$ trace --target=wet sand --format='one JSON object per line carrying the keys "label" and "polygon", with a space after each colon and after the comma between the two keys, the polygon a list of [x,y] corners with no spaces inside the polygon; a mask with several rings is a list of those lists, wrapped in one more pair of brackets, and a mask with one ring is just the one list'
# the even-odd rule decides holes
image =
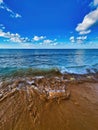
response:
{"label": "wet sand", "polygon": [[[43,77],[27,78],[26,79],[20,78],[11,80],[5,80],[1,82],[0,87],[0,93],[2,93],[0,96],[0,130],[98,130],[98,86],[97,75],[87,75],[83,76],[75,75],[65,75],[62,79],[62,74],[61,76],[48,78],[49,79]],[[47,98],[47,94],[46,96],[43,89],[50,85],[50,89],[54,90],[54,86],[57,90],[63,88],[64,86],[65,92],[69,92],[70,90],[70,96],[63,98],[62,97],[63,95],[52,97],[54,98]],[[35,88],[31,87],[33,84],[33,87],[36,83],[39,88]],[[35,82],[30,82],[33,81]]]}

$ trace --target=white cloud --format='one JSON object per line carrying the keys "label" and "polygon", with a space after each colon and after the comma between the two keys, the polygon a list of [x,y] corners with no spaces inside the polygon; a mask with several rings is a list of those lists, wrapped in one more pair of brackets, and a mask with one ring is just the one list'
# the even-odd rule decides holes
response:
{"label": "white cloud", "polygon": [[71,35],[70,40],[73,44],[75,42],[75,38],[76,37],[72,36]]}
{"label": "white cloud", "polygon": [[94,0],[93,4],[94,2],[94,6],[98,6],[98,0]]}
{"label": "white cloud", "polygon": [[0,0],[0,8],[5,10],[10,13],[10,16],[14,18],[21,18],[21,15],[17,13],[16,13],[9,8],[7,6],[3,1],[4,0]]}
{"label": "white cloud", "polygon": [[[58,44],[57,39],[52,40],[48,39],[44,39],[46,38],[46,36],[42,36],[38,37],[39,36],[34,36],[33,41],[32,40],[32,39],[27,38],[29,37],[22,37],[17,33],[5,32],[4,29],[1,28],[0,31],[0,37],[4,38],[4,41],[9,42],[13,42],[20,43],[20,45],[24,47],[28,47],[28,48],[35,45],[36,46],[36,44],[32,43],[34,42],[38,42],[39,43],[38,46],[39,45],[46,46],[50,45],[48,46],[56,46]],[[1,23],[0,26],[4,27],[3,23],[2,25]],[[39,42],[40,40],[41,42],[40,43]]]}
{"label": "white cloud", "polygon": [[55,42],[51,45],[54,46],[58,45],[58,42]]}
{"label": "white cloud", "polygon": [[90,12],[84,17],[82,22],[77,25],[76,29],[77,33],[78,31],[80,35],[90,34],[89,33],[91,32],[90,28],[95,24],[98,22],[98,0],[93,0],[90,4],[91,7],[95,7],[93,8],[96,9]]}
{"label": "white cloud", "polygon": [[87,38],[87,36],[81,36],[77,37],[77,40],[86,40]]}
{"label": "white cloud", "polygon": [[[28,38],[29,37],[22,37],[17,33],[5,32],[4,29],[1,28],[4,27],[5,28],[3,24],[0,24],[1,29],[0,30],[0,37],[2,37],[4,41],[10,43],[10,42],[14,42],[18,43],[23,47],[27,47],[28,48],[38,46],[40,45],[45,46],[54,46],[58,45],[57,39],[52,40],[48,39],[46,39],[46,36],[41,36],[37,37],[39,36],[34,36],[33,40]],[[39,44],[33,44],[37,42]]]}
{"label": "white cloud", "polygon": [[84,43],[84,42],[87,38],[87,36],[81,36],[74,38],[76,37],[72,36],[70,38],[71,43]]}
{"label": "white cloud", "polygon": [[0,29],[4,30],[5,28],[3,24],[0,24]]}
{"label": "white cloud", "polygon": [[52,40],[48,39],[46,39],[44,40],[38,44],[45,46],[54,46],[58,45],[57,39]]}
{"label": "white cloud", "polygon": [[22,16],[20,14],[16,13],[15,17],[17,18],[21,18]]}
{"label": "white cloud", "polygon": [[88,5],[93,9],[95,8],[98,7],[98,0],[94,0]]}
{"label": "white cloud", "polygon": [[49,44],[53,42],[55,42],[49,39],[47,39],[42,42],[45,44]]}
{"label": "white cloud", "polygon": [[58,45],[57,39],[52,40],[48,39],[47,39],[45,40],[44,40],[42,44],[45,45],[55,46]]}
{"label": "white cloud", "polygon": [[81,34],[87,34],[91,32],[91,30],[87,30],[96,23],[98,22],[98,9],[95,10],[86,15],[83,20],[81,24],[80,22],[76,28],[76,31],[80,33]]}
{"label": "white cloud", "polygon": [[77,37],[76,40],[77,43],[84,43],[84,42],[87,38],[87,36],[79,36],[81,37]]}
{"label": "white cloud", "polygon": [[34,36],[33,40],[35,41],[39,41],[45,39],[47,37],[43,36]]}
{"label": "white cloud", "polygon": [[79,34],[82,35],[88,34],[92,31],[91,30],[87,30],[85,31],[80,31]]}
{"label": "white cloud", "polygon": [[22,37],[17,33],[14,34],[9,32],[4,32],[1,28],[0,33],[0,37],[6,38],[7,40],[8,41],[20,43],[24,43],[29,41],[29,39],[27,37],[25,38]]}
{"label": "white cloud", "polygon": [[3,0],[0,0],[0,4],[3,3]]}

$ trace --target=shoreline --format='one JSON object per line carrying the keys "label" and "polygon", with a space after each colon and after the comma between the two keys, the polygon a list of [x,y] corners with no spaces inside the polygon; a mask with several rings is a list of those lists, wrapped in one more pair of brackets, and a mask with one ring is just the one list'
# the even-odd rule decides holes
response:
{"label": "shoreline", "polygon": [[[3,77],[0,81],[0,98],[4,97],[6,94],[11,92],[23,89],[24,91],[26,88],[27,87],[32,88],[33,91],[37,91],[40,95],[46,95],[46,96],[47,99],[51,97],[48,95],[53,95],[54,92],[54,98],[57,97],[59,98],[59,94],[58,96],[55,96],[57,92],[58,94],[60,93],[61,97],[63,94],[66,98],[66,96],[65,92],[66,94],[69,85],[77,84],[81,84],[86,82],[91,83],[98,83],[98,73],[82,74],[84,75],[80,74],[62,74],[57,71],[52,75],[50,74],[52,73],[46,73],[45,75],[31,76],[33,75],[26,76],[26,75],[19,77],[15,75],[10,77]],[[70,95],[70,91],[69,93],[68,91],[69,95],[68,98]]]}
{"label": "shoreline", "polygon": [[29,127],[29,130],[47,130],[54,129],[61,130],[59,129],[66,130],[71,130],[75,129],[80,130],[88,130],[86,129],[93,130],[91,129],[96,130],[98,129],[98,124],[97,122],[98,118],[97,113],[98,115],[98,79],[98,75],[97,73],[95,74],[78,75],[74,74],[58,74],[46,76],[30,76],[32,75],[25,77],[11,77],[9,78],[7,77],[0,82],[0,130],[4,129],[5,130],[11,130],[9,129],[18,130],[27,130]]}

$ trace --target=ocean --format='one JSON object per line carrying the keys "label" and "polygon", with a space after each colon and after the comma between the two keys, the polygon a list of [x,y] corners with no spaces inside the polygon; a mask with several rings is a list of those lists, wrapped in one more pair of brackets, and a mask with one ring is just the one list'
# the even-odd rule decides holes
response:
{"label": "ocean", "polygon": [[45,70],[49,69],[49,70],[53,69],[57,69],[62,73],[72,73],[79,74],[94,73],[98,71],[98,50],[96,49],[59,49],[0,49],[0,75],[6,75],[6,74],[15,72],[15,71],[23,69],[24,70],[31,68],[37,70],[35,69]]}

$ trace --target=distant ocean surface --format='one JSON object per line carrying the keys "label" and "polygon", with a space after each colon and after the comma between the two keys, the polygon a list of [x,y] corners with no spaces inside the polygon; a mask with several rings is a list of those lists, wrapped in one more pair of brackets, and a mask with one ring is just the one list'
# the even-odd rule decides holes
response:
{"label": "distant ocean surface", "polygon": [[8,49],[0,49],[0,75],[2,75],[16,71],[20,69],[26,69],[30,68],[37,69],[51,69],[56,68],[60,70],[62,74],[63,73],[69,73],[84,74],[89,72],[87,71],[94,72],[98,71],[98,51],[97,49],[91,50],[85,49],[87,50],[65,49],[31,49],[33,50],[27,49],[12,49],[14,50]]}

